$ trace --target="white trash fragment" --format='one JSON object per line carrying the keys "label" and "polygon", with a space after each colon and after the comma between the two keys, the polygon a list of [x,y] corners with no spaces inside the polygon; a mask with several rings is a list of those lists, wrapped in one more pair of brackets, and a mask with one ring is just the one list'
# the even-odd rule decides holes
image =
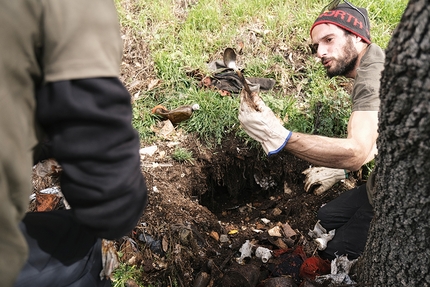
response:
{"label": "white trash fragment", "polygon": [[330,279],[331,283],[340,284],[351,285],[356,284],[349,276],[350,269],[351,269],[358,259],[349,260],[345,254],[341,256],[337,256],[331,263],[331,274],[324,275],[316,277],[316,282],[321,284]]}
{"label": "white trash fragment", "polygon": [[269,249],[261,246],[256,249],[255,254],[256,257],[261,258],[261,259],[263,263],[267,263],[272,256],[272,251]]}
{"label": "white trash fragment", "polygon": [[289,194],[289,195],[293,194],[293,192],[291,188],[289,187],[287,182],[284,182],[284,192],[285,194]]}
{"label": "white trash fragment", "polygon": [[181,142],[168,142],[167,145],[169,147],[173,147],[181,144],[179,143]]}
{"label": "white trash fragment", "polygon": [[260,177],[256,174],[254,174],[254,179],[257,184],[264,190],[268,190],[268,189],[276,186],[277,185],[276,183],[271,176],[264,178],[258,178]]}
{"label": "white trash fragment", "polygon": [[321,238],[317,238],[313,240],[318,244],[318,250],[320,250],[321,251],[326,249],[328,241],[332,240],[335,234],[335,230],[331,230],[328,234],[323,234]]}
{"label": "white trash fragment", "polygon": [[268,234],[271,236],[276,237],[282,237],[281,230],[282,229],[278,226],[276,226],[268,230]]}
{"label": "white trash fragment", "polygon": [[238,259],[237,257],[237,262],[240,264],[244,264],[244,259],[247,258],[251,258],[252,245],[249,240],[246,240],[244,244],[243,244],[239,250],[239,251],[241,254],[241,255]]}
{"label": "white trash fragment", "polygon": [[143,148],[140,149],[139,152],[141,155],[147,155],[152,156],[157,151],[158,147],[156,145],[152,145],[154,146],[151,146]]}
{"label": "white trash fragment", "polygon": [[261,221],[266,224],[270,223],[270,220],[266,218],[261,218]]}
{"label": "white trash fragment", "polygon": [[310,230],[308,234],[310,237],[314,239],[318,246],[318,250],[325,250],[327,246],[327,242],[333,239],[333,238],[335,234],[335,230],[330,230],[328,234],[326,230],[319,222],[321,222],[318,220],[313,230]]}
{"label": "white trash fragment", "polygon": [[39,191],[40,193],[49,194],[59,194],[60,192],[60,188],[56,186],[57,187],[52,187],[44,189]]}

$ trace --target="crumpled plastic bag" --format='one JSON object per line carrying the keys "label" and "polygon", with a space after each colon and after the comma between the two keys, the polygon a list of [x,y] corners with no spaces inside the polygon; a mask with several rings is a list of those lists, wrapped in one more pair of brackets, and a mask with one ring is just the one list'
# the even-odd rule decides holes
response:
{"label": "crumpled plastic bag", "polygon": [[332,283],[335,287],[340,284],[348,285],[357,284],[349,276],[350,269],[351,269],[358,259],[349,260],[345,254],[341,256],[337,256],[331,263],[331,274],[319,276],[316,277],[315,281],[320,284],[328,282]]}
{"label": "crumpled plastic bag", "polygon": [[319,220],[318,220],[314,227],[314,229],[309,231],[308,235],[318,244],[318,250],[325,250],[327,246],[327,242],[333,239],[334,235],[335,235],[335,231],[334,229],[330,231],[327,234],[327,230],[321,225]]}
{"label": "crumpled plastic bag", "polygon": [[237,262],[242,265],[245,264],[245,260],[251,258],[252,254],[252,248],[253,246],[249,240],[246,240],[239,250],[239,251],[241,254],[241,255],[238,259],[237,257]]}

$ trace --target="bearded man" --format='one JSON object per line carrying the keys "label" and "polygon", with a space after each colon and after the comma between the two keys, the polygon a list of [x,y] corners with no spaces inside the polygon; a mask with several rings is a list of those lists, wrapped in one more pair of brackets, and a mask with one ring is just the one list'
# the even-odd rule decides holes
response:
{"label": "bearded man", "polygon": [[[347,1],[337,6],[330,4],[327,12],[325,7],[312,26],[310,31],[313,47],[330,77],[343,76],[355,79],[351,96],[352,109],[347,128],[347,138],[333,138],[288,131],[259,97],[254,98],[259,111],[250,107],[245,101],[241,101],[239,120],[245,131],[253,138],[261,143],[266,154],[273,155],[284,149],[298,157],[320,167],[314,168],[304,172],[307,176],[305,188],[309,191],[314,185],[321,185],[314,192],[319,195],[345,176],[348,171],[358,170],[362,165],[372,160],[377,152],[376,144],[378,121],[380,79],[385,56],[380,47],[371,42],[367,12],[364,8],[357,8]],[[355,259],[363,252],[373,211],[365,184],[346,192],[320,209],[318,215],[321,225],[328,230],[336,229],[335,236],[320,255],[324,258],[331,259],[341,255],[348,255],[349,259]]]}

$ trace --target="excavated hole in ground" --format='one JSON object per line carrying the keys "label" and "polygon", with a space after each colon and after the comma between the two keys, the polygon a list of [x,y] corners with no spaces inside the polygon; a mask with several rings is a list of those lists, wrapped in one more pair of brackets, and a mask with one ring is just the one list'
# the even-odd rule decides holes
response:
{"label": "excavated hole in ground", "polygon": [[[249,148],[237,141],[234,137],[229,137],[220,147],[210,150],[205,148],[192,138],[180,144],[193,152],[194,162],[181,164],[170,160],[168,156],[163,157],[165,168],[144,168],[149,190],[149,204],[139,224],[130,236],[139,244],[139,253],[125,251],[128,243],[120,243],[120,250],[125,254],[122,259],[126,262],[130,260],[145,267],[145,281],[156,286],[170,286],[162,278],[172,277],[182,281],[184,286],[191,286],[201,272],[209,272],[215,286],[226,286],[221,277],[236,264],[236,257],[240,256],[239,250],[246,240],[253,240],[259,244],[274,249],[278,248],[274,243],[274,238],[267,237],[267,231],[276,225],[287,224],[297,232],[293,242],[289,241],[289,247],[302,246],[308,256],[313,256],[316,247],[308,236],[308,231],[313,228],[317,220],[316,215],[319,208],[349,188],[345,183],[338,184],[321,196],[305,192],[302,171],[309,167],[308,163],[286,152],[268,158],[255,149]],[[154,256],[146,245],[138,241],[139,235],[144,232],[165,245],[167,257]],[[144,159],[149,163],[153,161],[162,162],[156,153],[153,157]],[[227,234],[229,242],[221,243],[219,237]],[[173,149],[158,147],[168,155]],[[269,223],[263,223],[262,219],[269,219]],[[256,228],[265,233],[255,233]],[[215,232],[219,238],[214,237]]]}

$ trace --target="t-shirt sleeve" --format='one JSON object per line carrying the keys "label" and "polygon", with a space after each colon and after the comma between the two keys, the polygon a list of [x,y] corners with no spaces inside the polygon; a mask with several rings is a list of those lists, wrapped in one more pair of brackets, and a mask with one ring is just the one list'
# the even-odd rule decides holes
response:
{"label": "t-shirt sleeve", "polygon": [[381,74],[383,70],[384,60],[385,57],[383,51],[377,46],[371,45],[368,52],[362,60],[362,62],[357,70],[357,75],[352,93],[352,111],[378,111],[380,103],[379,93]]}
{"label": "t-shirt sleeve", "polygon": [[113,1],[95,0],[90,1],[82,0],[65,1],[49,0],[45,1],[44,16],[42,21],[44,34],[43,41],[43,65],[45,82],[54,82],[64,80],[80,79],[102,77],[119,77],[123,46],[120,34],[120,28],[116,9]]}

